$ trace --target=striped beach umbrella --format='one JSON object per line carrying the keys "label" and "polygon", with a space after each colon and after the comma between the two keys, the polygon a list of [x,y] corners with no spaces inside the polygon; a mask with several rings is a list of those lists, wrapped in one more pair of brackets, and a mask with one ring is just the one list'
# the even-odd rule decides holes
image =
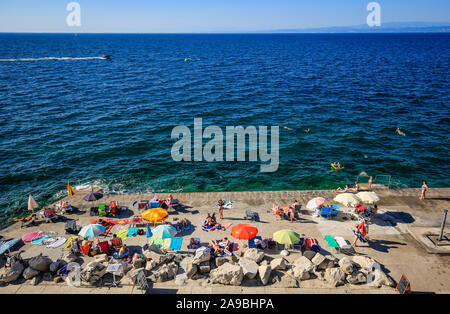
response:
{"label": "striped beach umbrella", "polygon": [[325,198],[321,197],[317,197],[312,199],[307,203],[306,208],[310,210],[313,210],[318,207],[324,204],[325,202]]}
{"label": "striped beach umbrella", "polygon": [[155,237],[161,239],[171,238],[174,237],[177,233],[178,232],[175,227],[174,227],[170,225],[160,225],[152,230],[153,237]]}
{"label": "striped beach umbrella", "polygon": [[101,234],[105,232],[106,228],[104,226],[97,224],[89,224],[91,225],[84,226],[80,231],[78,234],[80,236],[86,238],[92,238],[96,237]]}

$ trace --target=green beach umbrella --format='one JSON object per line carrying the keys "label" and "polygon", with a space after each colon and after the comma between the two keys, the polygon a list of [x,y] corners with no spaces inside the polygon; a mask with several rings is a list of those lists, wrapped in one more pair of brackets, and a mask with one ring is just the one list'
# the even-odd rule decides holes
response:
{"label": "green beach umbrella", "polygon": [[285,229],[277,231],[273,235],[273,239],[277,242],[281,244],[292,244],[296,243],[300,241],[300,237],[299,234],[291,230]]}

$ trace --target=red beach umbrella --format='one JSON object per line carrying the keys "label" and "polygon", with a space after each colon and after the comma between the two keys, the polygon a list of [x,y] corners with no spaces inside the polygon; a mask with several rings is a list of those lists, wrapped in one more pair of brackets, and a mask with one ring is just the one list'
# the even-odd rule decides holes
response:
{"label": "red beach umbrella", "polygon": [[234,238],[247,240],[250,239],[254,238],[257,234],[258,233],[258,229],[257,228],[247,224],[238,224],[232,228],[231,234]]}

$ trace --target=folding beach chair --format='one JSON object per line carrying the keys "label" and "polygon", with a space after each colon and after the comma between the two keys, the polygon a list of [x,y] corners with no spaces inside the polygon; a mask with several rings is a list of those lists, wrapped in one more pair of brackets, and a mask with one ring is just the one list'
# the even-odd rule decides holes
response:
{"label": "folding beach chair", "polygon": [[100,253],[110,255],[111,251],[110,253],[110,247],[108,241],[101,241],[103,242],[99,242],[98,244],[100,252]]}
{"label": "folding beach chair", "polygon": [[339,247],[341,252],[348,252],[352,250],[352,246],[349,244],[347,242],[343,237],[335,237],[336,243],[337,243]]}
{"label": "folding beach chair", "polygon": [[252,220],[256,222],[260,221],[259,220],[259,216],[258,213],[248,209],[247,211],[246,209],[246,216],[245,214],[244,219]]}
{"label": "folding beach chair", "polygon": [[333,208],[323,207],[321,212],[321,216],[323,217],[330,218],[337,216],[337,214],[340,212],[338,211],[333,210]]}
{"label": "folding beach chair", "polygon": [[101,203],[103,204],[99,204],[98,211],[99,216],[107,216],[106,205],[107,204]]}
{"label": "folding beach chair", "polygon": [[116,201],[111,201],[110,204],[110,211],[113,215],[118,216],[120,213],[120,207],[118,207],[118,202]]}
{"label": "folding beach chair", "polygon": [[122,242],[121,238],[117,237],[118,238],[114,238],[110,240],[111,244],[111,247],[114,249],[112,250],[116,250],[116,249],[121,247],[122,246]]}

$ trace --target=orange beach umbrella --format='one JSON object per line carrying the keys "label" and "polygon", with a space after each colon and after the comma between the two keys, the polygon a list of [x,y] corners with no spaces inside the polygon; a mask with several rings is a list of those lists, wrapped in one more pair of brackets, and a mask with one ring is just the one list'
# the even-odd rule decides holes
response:
{"label": "orange beach umbrella", "polygon": [[234,238],[241,239],[246,239],[246,240],[254,238],[257,234],[258,233],[258,229],[257,228],[247,224],[238,224],[232,228],[231,234]]}
{"label": "orange beach umbrella", "polygon": [[157,208],[152,208],[145,211],[141,214],[141,217],[145,220],[149,221],[150,222],[159,222],[163,221],[168,218],[169,214],[168,213],[165,209],[159,207]]}

